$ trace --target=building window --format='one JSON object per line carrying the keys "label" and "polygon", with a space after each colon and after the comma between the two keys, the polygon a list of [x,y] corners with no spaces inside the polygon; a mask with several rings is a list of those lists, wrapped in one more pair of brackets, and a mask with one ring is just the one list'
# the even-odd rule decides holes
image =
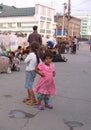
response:
{"label": "building window", "polygon": [[44,26],[44,22],[42,21],[40,21],[40,28],[42,28],[43,30]]}
{"label": "building window", "polygon": [[12,23],[8,23],[8,28],[11,28],[12,27]]}
{"label": "building window", "polygon": [[41,13],[40,11],[41,15],[46,15],[46,8],[42,6],[41,7]]}
{"label": "building window", "polygon": [[19,21],[17,24],[17,27],[21,27],[21,23]]}
{"label": "building window", "polygon": [[51,16],[51,9],[49,7],[47,10],[47,16]]}
{"label": "building window", "polygon": [[48,21],[46,27],[48,29],[50,29],[50,23]]}
{"label": "building window", "polygon": [[0,28],[4,27],[3,26],[2,22],[1,24],[0,22]]}

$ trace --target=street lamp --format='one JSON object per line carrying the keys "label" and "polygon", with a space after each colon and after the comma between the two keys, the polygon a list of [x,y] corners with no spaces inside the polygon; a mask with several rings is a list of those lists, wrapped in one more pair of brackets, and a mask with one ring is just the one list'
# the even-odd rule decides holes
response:
{"label": "street lamp", "polygon": [[70,32],[69,24],[71,11],[71,0],[68,0],[68,12],[67,25],[67,33],[68,39],[70,34],[69,32]]}
{"label": "street lamp", "polygon": [[62,27],[62,37],[64,35],[64,31],[65,19],[65,13],[67,8],[67,4],[66,3],[62,4],[64,5],[64,10],[63,14]]}

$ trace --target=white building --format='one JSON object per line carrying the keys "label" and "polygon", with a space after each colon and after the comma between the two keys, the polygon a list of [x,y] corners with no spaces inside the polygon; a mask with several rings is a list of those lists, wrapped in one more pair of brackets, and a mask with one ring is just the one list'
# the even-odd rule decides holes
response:
{"label": "white building", "polygon": [[51,7],[46,6],[44,5],[36,4],[35,7],[23,8],[17,8],[13,6],[8,6],[1,4],[0,5],[0,31],[9,31],[14,32],[14,33],[18,31],[19,32],[26,33],[28,34],[32,32],[32,27],[35,25],[39,26],[38,27],[38,31],[41,35],[45,36],[48,35],[52,35],[54,22],[54,9]]}
{"label": "white building", "polygon": [[81,19],[81,36],[85,38],[87,38],[91,37],[91,14],[76,14],[75,16]]}

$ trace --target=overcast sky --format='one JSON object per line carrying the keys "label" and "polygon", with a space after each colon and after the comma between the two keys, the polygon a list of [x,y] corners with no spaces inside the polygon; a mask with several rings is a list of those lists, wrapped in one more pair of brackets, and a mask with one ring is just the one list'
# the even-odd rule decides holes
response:
{"label": "overcast sky", "polygon": [[[62,13],[63,11],[63,3],[68,3],[68,0],[0,0],[0,3],[2,3],[6,5],[18,7],[22,8],[20,7],[29,7],[34,6],[36,2],[40,2],[38,3],[49,5],[54,7],[56,11],[57,12]],[[72,14],[77,13],[90,13],[91,11],[91,0],[71,0],[71,12]]]}

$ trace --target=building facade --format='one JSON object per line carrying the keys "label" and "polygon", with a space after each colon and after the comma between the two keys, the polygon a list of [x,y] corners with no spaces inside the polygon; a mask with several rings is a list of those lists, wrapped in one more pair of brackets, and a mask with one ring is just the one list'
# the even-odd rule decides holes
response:
{"label": "building facade", "polygon": [[4,32],[5,31],[18,32],[26,33],[28,34],[32,32],[32,27],[35,25],[39,26],[38,27],[38,31],[41,35],[45,36],[47,35],[51,35],[52,33],[53,26],[54,22],[54,9],[50,7],[44,5],[36,4],[35,7],[23,8],[17,8],[13,6],[8,6],[1,4],[0,5],[0,31]]}
{"label": "building facade", "polygon": [[81,37],[84,38],[90,38],[91,36],[91,14],[75,14],[75,16],[81,19]]}
{"label": "building facade", "polygon": [[[67,32],[68,32],[68,28],[69,30],[69,36],[75,36],[80,37],[81,27],[81,19],[71,16],[70,17],[69,24],[69,29],[68,27],[68,20],[67,16],[65,16],[64,23],[64,28],[66,31]],[[63,16],[58,14],[54,16],[54,20],[57,24],[58,28],[60,25],[61,30],[62,28],[63,20]]]}

